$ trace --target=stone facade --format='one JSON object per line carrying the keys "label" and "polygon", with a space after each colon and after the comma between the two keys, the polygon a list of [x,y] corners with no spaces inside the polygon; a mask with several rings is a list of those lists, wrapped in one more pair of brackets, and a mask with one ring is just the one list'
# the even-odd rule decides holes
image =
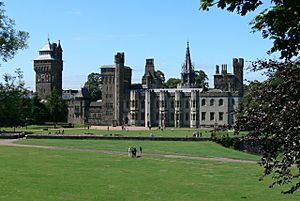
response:
{"label": "stone facade", "polygon": [[36,90],[37,96],[41,99],[45,99],[50,95],[52,90],[56,89],[59,95],[62,95],[62,76],[63,66],[62,53],[63,51],[59,41],[58,45],[55,43],[50,44],[50,40],[48,40],[48,41],[44,46],[39,52],[39,56],[34,60],[34,69],[36,73]]}
{"label": "stone facade", "polygon": [[89,118],[88,120],[90,101],[90,96],[88,91],[85,87],[80,90],[64,90],[63,93],[63,99],[66,100],[67,105],[68,109],[68,123],[75,124],[84,124],[88,123]]}
{"label": "stone facade", "polygon": [[120,125],[128,122],[127,115],[128,117],[128,106],[130,89],[131,85],[131,81],[132,71],[130,67],[124,65],[124,53],[118,53],[115,57],[115,65],[105,65],[101,66],[102,86],[102,117],[101,124],[106,125]]}
{"label": "stone facade", "polygon": [[[172,89],[162,88],[162,84],[156,74],[153,58],[146,59],[145,71],[140,84],[131,84],[132,69],[125,65],[125,57],[124,53],[117,53],[115,56],[115,65],[101,65],[102,89],[102,100],[95,102],[91,102],[87,89],[75,90],[65,90],[62,97],[67,100],[68,106],[68,122],[75,124],[106,125],[125,125],[151,127],[155,126],[164,127],[189,127],[193,128],[200,127],[233,126],[235,121],[235,111],[237,110],[238,104],[243,94],[243,75],[244,61],[241,57],[240,59],[233,58],[233,73],[227,73],[227,64],[222,64],[221,73],[218,65],[216,68],[216,72],[214,76],[214,88],[205,91],[197,86],[195,82],[195,72],[192,64],[189,44],[187,44],[185,59],[183,66],[182,64],[181,82],[177,87]],[[41,49],[39,57],[34,61],[34,65],[37,79],[36,86],[37,93],[40,98],[46,98],[54,87],[61,91],[62,51],[60,45],[52,44],[50,42]]]}

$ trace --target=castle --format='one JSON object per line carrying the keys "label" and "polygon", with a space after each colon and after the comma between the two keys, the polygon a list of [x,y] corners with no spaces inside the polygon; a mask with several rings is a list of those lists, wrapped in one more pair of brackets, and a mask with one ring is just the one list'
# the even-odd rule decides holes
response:
{"label": "castle", "polygon": [[[189,43],[187,44],[185,61],[182,66],[181,81],[177,88],[163,88],[160,79],[156,76],[155,71],[154,58],[146,59],[145,71],[140,84],[131,84],[132,69],[125,65],[125,57],[124,53],[116,53],[114,65],[105,65],[101,66],[102,89],[102,100],[91,103],[87,89],[83,88],[80,90],[66,90],[62,91],[61,85],[62,61],[62,50],[60,44],[56,45],[49,42],[40,51],[39,57],[34,61],[34,65],[36,72],[36,90],[38,97],[43,98],[50,94],[51,90],[55,87],[66,100],[68,104],[68,122],[75,124],[110,125],[126,125],[151,127],[155,126],[164,127],[189,127],[193,128],[200,127],[231,126],[235,123],[235,111],[237,110],[238,104],[243,94],[243,76],[244,60],[241,58],[237,59],[233,58],[233,74],[227,72],[227,64],[222,64],[221,73],[217,64],[214,78],[214,88],[208,90],[198,87],[195,81],[195,71],[191,61],[191,57]],[[46,79],[41,79],[46,72]]]}

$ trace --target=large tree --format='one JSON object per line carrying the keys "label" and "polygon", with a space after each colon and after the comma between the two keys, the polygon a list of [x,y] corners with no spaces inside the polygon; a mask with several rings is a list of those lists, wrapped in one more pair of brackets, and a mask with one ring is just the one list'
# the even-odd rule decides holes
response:
{"label": "large tree", "polygon": [[14,56],[17,52],[17,50],[26,48],[27,47],[27,43],[26,42],[29,36],[29,34],[28,33],[23,31],[19,31],[14,28],[15,24],[14,20],[10,19],[9,17],[5,15],[4,4],[3,2],[0,2],[0,56],[2,60],[6,62],[8,60],[14,57]]}
{"label": "large tree", "polygon": [[155,70],[155,75],[157,79],[162,83],[160,84],[164,84],[165,82],[165,76],[163,72],[159,70],[157,70],[156,72]]}
{"label": "large tree", "polygon": [[166,82],[164,86],[168,88],[177,88],[177,85],[180,84],[181,80],[182,79],[176,78],[169,78]]}
{"label": "large tree", "polygon": [[[299,56],[300,32],[300,1],[296,0],[271,0],[269,8],[262,10],[254,19],[251,23],[253,31],[260,31],[263,37],[273,40],[273,46],[268,53],[280,52],[280,60],[258,60],[252,64],[252,71],[264,70],[268,79],[262,82],[254,81],[251,85],[240,106],[236,126],[237,130],[243,129],[255,131],[250,133],[256,137],[264,138],[268,143],[260,163],[264,168],[265,175],[272,175],[273,181],[271,187],[279,185],[289,184],[289,189],[284,192],[288,193],[292,193],[300,188],[300,93],[300,60],[294,57]],[[232,12],[236,11],[239,15],[245,15],[249,12],[257,9],[262,3],[262,1],[256,0],[201,0],[201,9],[208,10],[208,8],[214,5]]]}
{"label": "large tree", "polygon": [[91,100],[94,101],[98,100],[102,98],[102,82],[101,75],[98,73],[92,73],[88,75],[88,77],[87,81],[84,86],[87,88],[91,96]]}
{"label": "large tree", "polygon": [[47,100],[47,107],[51,116],[51,118],[53,122],[55,125],[59,122],[57,121],[65,121],[67,116],[66,105],[64,101],[58,94],[57,90],[55,89],[54,88],[51,92],[51,93]]}
{"label": "large tree", "polygon": [[195,70],[196,78],[195,76],[195,81],[198,86],[206,90],[208,89],[208,77],[204,71],[200,70]]}
{"label": "large tree", "polygon": [[237,123],[236,130],[252,130],[251,135],[259,138],[264,136],[268,141],[263,157],[260,163],[265,169],[264,174],[268,175],[272,174],[273,182],[271,187],[285,184],[292,183],[292,187],[285,192],[292,193],[300,187],[300,102],[300,61],[292,62],[288,61],[284,62],[272,61],[258,61],[252,65],[256,65],[260,68],[264,67],[270,69],[269,73],[269,78],[263,82],[259,82],[255,81],[251,83],[240,106]]}
{"label": "large tree", "polygon": [[15,127],[24,125],[25,123],[27,112],[27,100],[25,97],[26,91],[24,87],[25,84],[23,80],[23,75],[21,70],[17,68],[14,75],[7,74],[3,75],[4,83],[0,83],[0,126],[4,126]]}

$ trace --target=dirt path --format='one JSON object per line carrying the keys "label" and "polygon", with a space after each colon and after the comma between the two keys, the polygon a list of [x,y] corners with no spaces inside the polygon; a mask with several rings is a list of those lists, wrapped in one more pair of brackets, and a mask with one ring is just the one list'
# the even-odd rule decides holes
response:
{"label": "dirt path", "polygon": [[[0,140],[0,146],[6,146],[21,147],[36,148],[54,150],[66,150],[86,152],[95,153],[106,154],[115,155],[119,155],[123,156],[128,154],[127,153],[118,151],[110,151],[106,150],[88,149],[74,148],[62,147],[52,146],[32,145],[16,144],[15,142],[19,140],[20,139],[11,139],[7,140]],[[153,157],[164,158],[183,159],[198,160],[216,161],[223,162],[241,163],[252,164],[257,164],[257,162],[256,161],[246,160],[235,159],[218,157],[213,158],[207,157],[187,156],[185,155],[155,154],[147,153],[143,153],[143,156]]]}

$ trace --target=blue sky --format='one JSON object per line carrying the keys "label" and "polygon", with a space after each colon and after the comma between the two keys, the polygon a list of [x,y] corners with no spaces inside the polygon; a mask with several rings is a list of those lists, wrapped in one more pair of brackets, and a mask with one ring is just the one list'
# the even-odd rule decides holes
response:
{"label": "blue sky", "polygon": [[[7,63],[1,62],[0,74],[13,72],[19,66],[24,72],[26,85],[29,89],[34,90],[35,74],[33,68],[33,60],[38,56],[38,50],[47,42],[48,34],[52,43],[60,41],[64,51],[63,56],[64,61],[63,84],[63,89],[78,89],[83,86],[88,74],[94,72],[99,72],[99,66],[106,64],[113,64],[116,52],[125,51],[125,64],[133,68],[133,82],[140,82],[143,73],[146,58],[155,58],[155,67],[165,73],[166,78],[175,77],[179,78],[182,64],[185,58],[186,42],[190,40],[191,57],[196,69],[203,69],[209,77],[211,88],[215,66],[224,63],[228,64],[228,70],[232,72],[232,57],[243,57],[247,61],[252,61],[258,58],[269,58],[266,52],[272,45],[271,41],[262,39],[260,33],[252,34],[249,24],[255,13],[253,13],[245,17],[212,8],[209,12],[199,11],[199,0],[191,0],[187,1],[179,0],[67,0],[4,0],[6,14],[16,21],[16,28],[29,32],[30,36],[28,42],[29,48],[18,52],[15,58]],[[260,73],[245,72],[245,78],[249,80],[263,79]],[[246,67],[251,63],[246,62]]]}

